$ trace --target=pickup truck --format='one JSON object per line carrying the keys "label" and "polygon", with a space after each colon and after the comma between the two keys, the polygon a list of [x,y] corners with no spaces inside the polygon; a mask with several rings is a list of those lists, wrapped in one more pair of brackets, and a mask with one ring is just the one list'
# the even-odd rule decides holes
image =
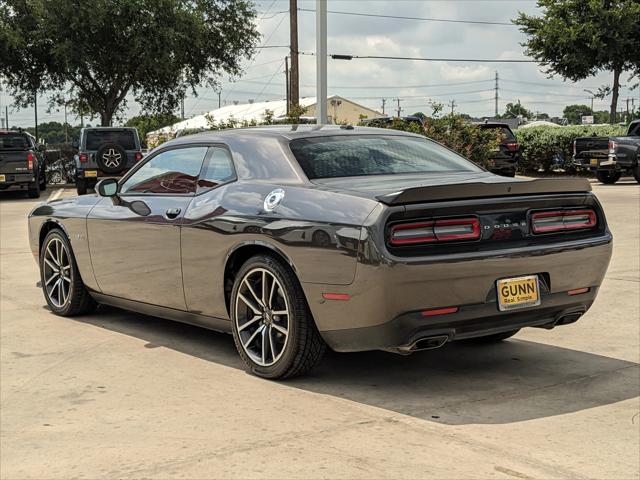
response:
{"label": "pickup truck", "polygon": [[574,165],[579,168],[595,171],[599,181],[606,184],[614,184],[619,180],[623,173],[632,174],[640,184],[640,168],[638,154],[640,147],[640,120],[636,120],[630,123],[626,136],[616,137],[580,137],[575,140],[573,146],[573,155]]}
{"label": "pickup truck", "polygon": [[41,149],[37,144],[34,137],[26,132],[19,130],[0,130],[0,191],[11,190],[24,190],[30,198],[39,198],[41,190],[46,189],[45,161]]}

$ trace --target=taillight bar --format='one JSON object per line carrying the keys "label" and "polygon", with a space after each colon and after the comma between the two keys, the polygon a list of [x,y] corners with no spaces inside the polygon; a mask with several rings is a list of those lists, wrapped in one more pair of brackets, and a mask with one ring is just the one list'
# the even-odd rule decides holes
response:
{"label": "taillight bar", "polygon": [[440,219],[433,220],[399,224],[392,226],[390,232],[389,243],[394,246],[399,246],[428,243],[468,240],[475,240],[480,238],[480,223],[478,219],[474,217],[464,218]]}
{"label": "taillight bar", "polygon": [[29,170],[33,170],[34,168],[34,158],[33,153],[29,152],[27,155],[27,166]]}
{"label": "taillight bar", "polygon": [[135,161],[140,161],[143,157],[142,153],[140,152],[135,152]]}
{"label": "taillight bar", "polygon": [[505,145],[508,150],[514,152],[518,150],[519,148],[519,144],[515,142],[509,142],[511,143],[506,143]]}
{"label": "taillight bar", "polygon": [[81,153],[79,156],[79,157],[80,162],[84,162],[83,163],[88,161],[88,155],[85,153]]}
{"label": "taillight bar", "polygon": [[583,209],[579,210],[568,210],[552,211],[536,212],[531,215],[532,231],[537,234],[593,228],[597,225],[597,217],[595,211],[588,209]]}

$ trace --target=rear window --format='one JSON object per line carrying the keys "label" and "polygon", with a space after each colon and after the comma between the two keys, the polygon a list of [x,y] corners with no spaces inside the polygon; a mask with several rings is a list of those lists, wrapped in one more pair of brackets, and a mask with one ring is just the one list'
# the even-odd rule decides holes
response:
{"label": "rear window", "polygon": [[515,135],[514,134],[511,130],[510,128],[501,126],[493,126],[489,125],[483,126],[481,124],[481,128],[486,129],[490,129],[495,130],[500,132],[503,138],[503,141],[515,141],[516,139]]}
{"label": "rear window", "polygon": [[0,134],[0,150],[29,150],[31,147],[30,143],[28,139],[25,135],[17,134]]}
{"label": "rear window", "polygon": [[120,146],[126,150],[136,150],[136,145],[133,131],[129,130],[116,131],[104,130],[92,130],[87,132],[86,141],[86,150],[97,150],[106,143],[114,143]]}
{"label": "rear window", "polygon": [[423,138],[406,136],[364,135],[360,136],[333,136],[299,139],[291,141],[290,147],[296,159],[309,179],[429,172],[482,171],[477,166],[462,157],[434,142]]}

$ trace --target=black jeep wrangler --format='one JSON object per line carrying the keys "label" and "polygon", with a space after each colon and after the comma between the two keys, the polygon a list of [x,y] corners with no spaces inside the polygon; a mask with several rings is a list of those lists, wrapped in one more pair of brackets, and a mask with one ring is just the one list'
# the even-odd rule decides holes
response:
{"label": "black jeep wrangler", "polygon": [[76,145],[78,152],[75,157],[77,194],[81,195],[86,194],[89,188],[93,188],[100,177],[121,177],[142,158],[141,145],[138,133],[135,128],[121,127],[91,127],[81,129],[80,140]]}

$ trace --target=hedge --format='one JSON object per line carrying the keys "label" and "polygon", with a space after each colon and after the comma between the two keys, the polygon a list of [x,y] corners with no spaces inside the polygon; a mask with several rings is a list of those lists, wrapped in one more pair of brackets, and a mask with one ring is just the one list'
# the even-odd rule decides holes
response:
{"label": "hedge", "polygon": [[515,131],[521,150],[522,156],[518,166],[518,172],[525,173],[548,172],[552,170],[552,166],[560,167],[566,170],[570,170],[573,152],[573,142],[576,138],[586,136],[613,136],[624,135],[627,127],[616,125],[600,125],[598,126],[576,126],[554,127],[544,126],[519,129]]}

